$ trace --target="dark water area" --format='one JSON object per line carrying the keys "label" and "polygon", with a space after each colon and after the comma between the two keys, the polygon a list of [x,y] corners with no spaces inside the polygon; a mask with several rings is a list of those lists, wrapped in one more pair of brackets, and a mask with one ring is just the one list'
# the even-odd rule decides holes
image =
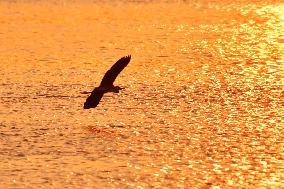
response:
{"label": "dark water area", "polygon": [[[0,188],[215,188],[283,188],[284,169],[283,114],[284,4],[279,1],[201,1],[136,2],[116,1],[0,1],[0,158]],[[90,91],[99,84],[104,74],[117,59],[128,54],[132,55],[132,61],[118,77],[115,84],[126,88],[119,93],[107,93],[96,109],[83,110],[83,104],[87,96],[83,91]]]}

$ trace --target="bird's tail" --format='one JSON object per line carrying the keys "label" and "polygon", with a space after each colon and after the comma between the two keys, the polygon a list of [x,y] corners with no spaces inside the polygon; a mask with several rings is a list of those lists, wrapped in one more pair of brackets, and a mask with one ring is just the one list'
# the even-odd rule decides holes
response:
{"label": "bird's tail", "polygon": [[90,91],[85,91],[81,92],[81,94],[89,94],[93,92]]}

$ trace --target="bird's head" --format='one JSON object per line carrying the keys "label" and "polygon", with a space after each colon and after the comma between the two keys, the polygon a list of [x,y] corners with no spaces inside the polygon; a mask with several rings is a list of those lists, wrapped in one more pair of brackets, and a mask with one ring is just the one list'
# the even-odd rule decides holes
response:
{"label": "bird's head", "polygon": [[113,92],[118,93],[119,93],[120,90],[125,89],[122,87],[116,86],[113,88]]}

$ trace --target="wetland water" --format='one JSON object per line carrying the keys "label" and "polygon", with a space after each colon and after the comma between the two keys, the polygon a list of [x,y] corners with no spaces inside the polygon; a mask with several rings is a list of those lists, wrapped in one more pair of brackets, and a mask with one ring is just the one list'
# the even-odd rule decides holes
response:
{"label": "wetland water", "polygon": [[[279,1],[224,1],[209,3],[204,0],[185,2],[119,2],[105,1],[101,3],[94,1],[0,1],[0,8],[0,165],[0,188],[234,188],[283,188],[284,166],[283,153],[283,124],[281,118],[283,114],[284,4]],[[84,110],[83,105],[87,96],[80,92],[93,90],[94,86],[98,86],[104,74],[117,59],[128,54],[133,55],[130,63],[116,80],[115,84],[126,88],[118,94],[106,94],[96,109]]]}

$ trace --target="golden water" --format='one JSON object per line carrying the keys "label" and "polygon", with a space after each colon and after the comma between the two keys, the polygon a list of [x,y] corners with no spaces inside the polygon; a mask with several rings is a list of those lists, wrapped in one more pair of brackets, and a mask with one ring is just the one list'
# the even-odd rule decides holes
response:
{"label": "golden water", "polygon": [[[85,1],[0,1],[0,8],[0,165],[0,188],[164,188],[283,188],[284,171],[283,128],[281,117],[283,113],[284,14],[284,4],[279,1],[226,1],[209,3],[205,0],[190,1],[131,3],[118,1],[92,2]],[[96,109],[84,110],[83,104],[87,96],[80,92],[90,91],[99,84],[102,77],[106,71],[118,58],[129,54],[133,55],[129,65],[117,79],[115,84],[126,88],[120,94],[106,94]]]}

